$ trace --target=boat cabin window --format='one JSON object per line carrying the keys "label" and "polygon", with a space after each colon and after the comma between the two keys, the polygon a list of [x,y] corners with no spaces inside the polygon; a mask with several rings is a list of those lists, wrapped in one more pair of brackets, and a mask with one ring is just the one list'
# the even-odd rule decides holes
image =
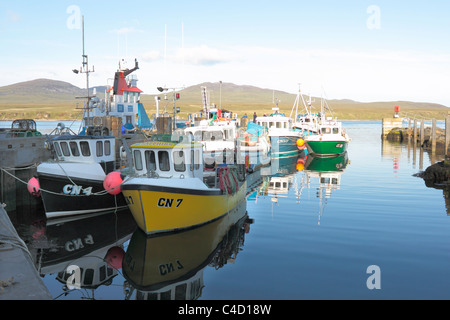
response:
{"label": "boat cabin window", "polygon": [[339,129],[337,128],[333,128],[333,134],[338,134],[339,133]]}
{"label": "boat cabin window", "polygon": [[111,153],[111,145],[110,141],[104,141],[104,152],[105,156],[109,156]]}
{"label": "boat cabin window", "polygon": [[90,144],[86,141],[81,141],[80,144],[81,152],[83,156],[89,156],[91,155],[89,145]]}
{"label": "boat cabin window", "polygon": [[184,154],[184,151],[174,151],[173,153],[173,157],[174,167],[175,171],[180,172],[184,172],[186,169]]}
{"label": "boat cabin window", "polygon": [[327,127],[325,127],[321,129],[321,133],[324,134],[331,134],[331,128]]}
{"label": "boat cabin window", "polygon": [[67,157],[68,156],[70,156],[70,153],[69,148],[67,142],[61,142],[61,147],[63,155]]}
{"label": "boat cabin window", "polygon": [[54,147],[58,156],[61,157],[62,155],[61,150],[59,144],[60,143],[54,143]]}
{"label": "boat cabin window", "polygon": [[167,151],[159,151],[158,154],[159,165],[159,169],[162,171],[170,171],[170,166],[169,155]]}
{"label": "boat cabin window", "polygon": [[103,142],[101,141],[97,141],[96,144],[96,155],[99,157],[103,156]]}
{"label": "boat cabin window", "polygon": [[146,166],[148,171],[155,171],[156,169],[156,165],[155,152],[153,151],[145,151],[145,156]]}
{"label": "boat cabin window", "polygon": [[220,131],[214,131],[208,132],[210,131],[205,131],[204,134],[203,139],[205,141],[219,141],[223,140],[223,133]]}
{"label": "boat cabin window", "polygon": [[136,170],[143,170],[142,159],[141,155],[140,150],[134,150],[134,158],[135,166]]}
{"label": "boat cabin window", "polygon": [[73,141],[69,142],[70,148],[72,155],[77,157],[81,155],[80,154],[77,143]]}

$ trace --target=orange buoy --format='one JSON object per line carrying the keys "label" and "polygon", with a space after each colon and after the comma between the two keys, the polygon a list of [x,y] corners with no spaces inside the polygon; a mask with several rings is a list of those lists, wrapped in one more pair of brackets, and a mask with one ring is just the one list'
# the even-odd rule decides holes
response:
{"label": "orange buoy", "polygon": [[104,180],[103,185],[104,189],[110,194],[112,195],[116,195],[120,193],[121,189],[120,185],[122,184],[123,180],[120,172],[115,171],[110,173],[109,173]]}
{"label": "orange buoy", "polygon": [[303,150],[305,147],[305,143],[303,139],[299,138],[296,142],[297,147],[299,150]]}
{"label": "orange buoy", "polygon": [[305,160],[301,158],[300,157],[297,161],[296,167],[297,171],[301,171],[304,170]]}
{"label": "orange buoy", "polygon": [[36,197],[39,197],[40,195],[40,189],[39,182],[37,178],[33,177],[28,181],[27,188],[28,192],[32,195]]}

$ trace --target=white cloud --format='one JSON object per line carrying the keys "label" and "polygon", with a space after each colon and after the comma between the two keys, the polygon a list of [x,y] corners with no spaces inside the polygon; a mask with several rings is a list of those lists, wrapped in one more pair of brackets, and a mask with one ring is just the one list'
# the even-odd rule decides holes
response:
{"label": "white cloud", "polygon": [[149,50],[151,51],[147,51],[140,55],[140,59],[141,59],[144,61],[150,62],[159,60],[160,58],[161,60],[161,54],[159,51],[155,50]]}
{"label": "white cloud", "polygon": [[123,27],[123,28],[111,30],[111,32],[116,33],[120,35],[128,34],[133,33],[140,33],[145,31],[137,29],[136,29],[133,27]]}
{"label": "white cloud", "polygon": [[211,66],[219,64],[231,62],[234,58],[234,55],[229,50],[225,50],[213,48],[204,45],[196,47],[184,48],[178,49],[176,53],[172,58],[177,62],[184,62],[185,64],[189,64],[201,66]]}

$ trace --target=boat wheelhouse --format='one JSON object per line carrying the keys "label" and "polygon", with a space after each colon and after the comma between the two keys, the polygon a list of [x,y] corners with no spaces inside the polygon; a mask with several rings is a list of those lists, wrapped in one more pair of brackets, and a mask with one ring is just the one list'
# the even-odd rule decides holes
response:
{"label": "boat wheelhouse", "polygon": [[131,146],[134,163],[135,174],[128,176],[121,186],[122,192],[137,223],[141,230],[148,234],[162,233],[191,228],[213,221],[225,215],[236,206],[239,200],[245,197],[245,172],[240,171],[235,167],[224,166],[216,168],[216,174],[205,177],[203,167],[203,145],[199,143],[180,143],[159,141],[143,142]]}
{"label": "boat wheelhouse", "polygon": [[122,194],[111,195],[103,187],[104,180],[108,174],[116,169],[115,144],[115,138],[111,136],[96,136],[66,135],[54,137],[52,143],[55,156],[54,160],[41,163],[37,168],[37,174],[43,202],[47,218],[54,218],[64,216],[111,210],[127,207]]}
{"label": "boat wheelhouse", "polygon": [[281,157],[298,156],[299,152],[299,149],[297,145],[298,140],[303,138],[303,133],[293,130],[293,122],[292,118],[288,117],[283,113],[279,113],[279,108],[272,108],[275,112],[269,116],[257,117],[255,123],[268,129],[268,134],[270,138],[271,146],[271,153],[272,157]]}

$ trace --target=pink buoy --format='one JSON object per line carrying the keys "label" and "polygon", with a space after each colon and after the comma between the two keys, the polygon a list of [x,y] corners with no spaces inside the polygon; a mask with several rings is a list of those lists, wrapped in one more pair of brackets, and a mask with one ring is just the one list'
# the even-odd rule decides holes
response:
{"label": "pink buoy", "polygon": [[36,197],[39,197],[40,195],[40,189],[39,182],[37,178],[33,177],[28,181],[27,188],[28,192],[32,195]]}
{"label": "pink buoy", "polygon": [[115,171],[110,173],[109,173],[104,180],[103,185],[104,189],[110,194],[112,195],[116,195],[120,193],[121,189],[120,185],[122,184],[123,180],[120,172]]}
{"label": "pink buoy", "polygon": [[125,254],[124,250],[120,247],[114,246],[116,247],[111,247],[108,251],[104,259],[110,267],[111,267],[115,269],[120,269],[122,268],[122,264],[123,258]]}

